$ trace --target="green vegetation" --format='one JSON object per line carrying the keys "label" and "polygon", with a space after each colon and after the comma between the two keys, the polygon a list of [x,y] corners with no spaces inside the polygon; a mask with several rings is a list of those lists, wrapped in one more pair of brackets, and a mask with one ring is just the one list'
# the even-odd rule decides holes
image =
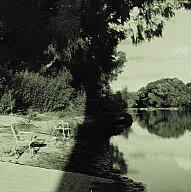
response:
{"label": "green vegetation", "polygon": [[129,92],[127,87],[126,87],[122,89],[123,90],[118,92],[121,93],[123,99],[126,103],[129,108],[134,107],[138,106],[137,105],[136,102],[138,98],[138,96],[137,92]]}
{"label": "green vegetation", "polygon": [[191,94],[190,83],[186,84],[185,84],[180,80],[176,78],[168,78],[164,79],[161,79],[154,82],[149,83],[146,87],[141,88],[137,93],[129,93],[126,88],[121,91],[122,96],[128,104],[129,107],[148,108],[148,107],[159,108],[180,107],[186,108],[190,108],[191,106]]}
{"label": "green vegetation", "polygon": [[[72,111],[76,110],[77,113],[83,114],[85,107],[85,101],[86,97],[84,92],[76,91],[71,86],[71,74],[66,70],[61,71],[56,77],[44,77],[37,73],[33,73],[27,71],[15,74],[14,78],[12,78],[12,84],[7,91],[3,94],[1,98],[0,109],[1,112],[10,112],[10,108],[12,104],[13,111],[17,111],[18,109],[22,111],[26,111],[30,108],[39,112],[56,111],[67,110]],[[79,107],[75,109],[73,105],[77,105]]]}

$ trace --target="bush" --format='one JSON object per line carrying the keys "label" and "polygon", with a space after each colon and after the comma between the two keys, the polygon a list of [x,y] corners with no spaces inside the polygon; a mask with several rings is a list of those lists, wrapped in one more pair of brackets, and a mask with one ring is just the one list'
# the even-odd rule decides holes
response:
{"label": "bush", "polygon": [[29,121],[34,120],[38,120],[39,119],[38,116],[39,114],[35,111],[32,109],[30,108],[27,110],[28,118]]}
{"label": "bush", "polygon": [[15,107],[15,99],[11,96],[12,94],[10,90],[8,91],[6,91],[3,95],[0,100],[0,113],[10,113],[14,111],[12,111]]}
{"label": "bush", "polygon": [[73,97],[74,93],[74,89],[71,87],[70,83],[72,78],[71,77],[70,73],[65,69],[55,78],[51,77],[45,77],[41,75],[26,71],[18,74],[14,77],[13,82],[12,90],[14,90],[14,92],[13,96],[15,100],[15,107],[18,111],[18,109],[23,109],[27,110],[28,108],[32,108],[38,111],[44,112],[47,111],[51,111],[62,110],[66,109],[69,105],[70,101]]}
{"label": "bush", "polygon": [[8,86],[12,84],[12,77],[11,79],[12,75],[12,71],[8,70],[4,67],[2,63],[1,62],[0,69],[0,99],[1,97],[2,99],[3,95],[7,89]]}
{"label": "bush", "polygon": [[84,91],[81,91],[77,92],[72,100],[71,100],[69,105],[66,110],[67,113],[70,114],[78,116],[80,116],[84,114],[86,110],[86,95]]}

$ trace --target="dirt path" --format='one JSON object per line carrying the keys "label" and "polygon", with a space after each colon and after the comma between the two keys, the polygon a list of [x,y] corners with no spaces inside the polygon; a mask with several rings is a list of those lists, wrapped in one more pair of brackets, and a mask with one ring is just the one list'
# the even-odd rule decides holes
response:
{"label": "dirt path", "polygon": [[87,192],[94,191],[93,189],[98,185],[105,184],[105,185],[114,183],[111,180],[94,177],[82,174],[53,170],[21,165],[11,164],[13,163],[0,162],[0,188],[1,192],[58,192],[62,191],[67,192]]}

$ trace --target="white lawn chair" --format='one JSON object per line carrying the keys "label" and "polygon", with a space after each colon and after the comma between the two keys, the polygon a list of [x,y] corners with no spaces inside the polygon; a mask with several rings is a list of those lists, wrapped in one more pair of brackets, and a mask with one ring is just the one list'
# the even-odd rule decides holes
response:
{"label": "white lawn chair", "polygon": [[30,154],[32,157],[34,149],[33,144],[35,140],[36,137],[35,137],[33,132],[29,132],[19,131],[19,128],[15,125],[13,124],[9,126],[11,126],[12,133],[13,131],[14,140],[14,144],[13,149],[15,154],[18,154],[18,151],[21,146],[27,146],[29,148]]}
{"label": "white lawn chair", "polygon": [[62,120],[53,118],[53,130],[51,136],[53,138],[58,137],[61,133],[63,137],[65,139],[69,139],[71,136],[71,129],[69,123]]}

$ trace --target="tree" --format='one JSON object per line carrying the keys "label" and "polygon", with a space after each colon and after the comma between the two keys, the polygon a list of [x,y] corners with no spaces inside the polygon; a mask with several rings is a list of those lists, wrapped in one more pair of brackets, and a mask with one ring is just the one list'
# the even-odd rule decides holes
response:
{"label": "tree", "polygon": [[139,97],[137,101],[139,107],[180,107],[186,105],[189,101],[189,96],[186,85],[183,82],[176,78],[170,79],[171,78],[167,78],[165,79],[161,79],[154,82],[149,83],[146,87],[142,88],[138,91]]}
{"label": "tree", "polygon": [[127,87],[124,88],[120,91],[123,99],[127,104],[128,107],[137,107],[136,101],[138,98],[138,96],[136,92],[129,92]]}
{"label": "tree", "polygon": [[191,83],[187,83],[186,85],[187,89],[187,90],[191,95]]}
{"label": "tree", "polygon": [[[163,18],[173,17],[175,8],[185,7],[186,9],[190,8],[190,1],[175,1],[176,3],[172,3],[162,0],[136,0],[132,1],[128,0],[61,0],[44,0],[34,1],[21,0],[13,1],[1,0],[0,37],[0,57],[1,65],[4,65],[7,69],[11,69],[15,72],[27,69],[46,75],[50,75],[54,72],[58,73],[64,66],[71,71],[75,88],[79,88],[82,84],[89,96],[93,96],[100,95],[104,90],[108,90],[109,86],[109,81],[115,79],[120,72],[125,60],[123,55],[118,55],[116,48],[119,42],[128,35],[132,36],[133,43],[138,43],[146,39],[161,36],[164,23]],[[122,26],[130,23],[131,17],[135,22],[135,27],[132,26],[128,29]],[[131,13],[136,10],[136,14]]]}

